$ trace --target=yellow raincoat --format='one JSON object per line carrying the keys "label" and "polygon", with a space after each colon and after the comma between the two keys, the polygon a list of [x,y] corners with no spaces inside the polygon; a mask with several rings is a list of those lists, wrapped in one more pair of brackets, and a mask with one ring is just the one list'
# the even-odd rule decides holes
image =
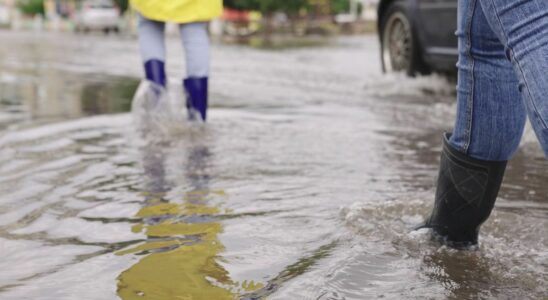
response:
{"label": "yellow raincoat", "polygon": [[208,21],[218,16],[222,13],[222,0],[130,0],[133,7],[146,18],[157,21],[181,23],[186,23],[204,21]]}

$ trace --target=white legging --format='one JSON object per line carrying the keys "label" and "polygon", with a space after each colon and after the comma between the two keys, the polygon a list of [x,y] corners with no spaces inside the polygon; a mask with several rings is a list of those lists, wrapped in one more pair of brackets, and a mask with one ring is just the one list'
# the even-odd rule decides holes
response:
{"label": "white legging", "polygon": [[[185,53],[187,77],[207,77],[209,74],[209,40],[207,30],[207,23],[200,22],[194,23],[179,24],[180,35]],[[165,37],[164,33],[165,23],[157,21],[150,20],[140,15],[138,30],[141,55],[143,63],[152,59],[156,59],[165,62],[166,58]]]}

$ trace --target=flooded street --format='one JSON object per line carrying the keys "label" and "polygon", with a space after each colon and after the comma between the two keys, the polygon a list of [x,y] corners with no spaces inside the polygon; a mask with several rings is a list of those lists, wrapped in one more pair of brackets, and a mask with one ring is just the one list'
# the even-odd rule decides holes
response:
{"label": "flooded street", "polygon": [[[322,46],[271,50],[215,43],[212,50],[211,109],[207,126],[191,126],[152,141],[138,132],[130,111],[132,98],[140,82],[142,68],[135,38],[112,36],[0,32],[0,299],[324,299],[548,299],[548,164],[530,131],[518,153],[510,163],[495,211],[482,228],[479,251],[463,252],[448,249],[430,241],[426,231],[411,232],[428,214],[433,203],[442,132],[451,129],[454,116],[455,84],[437,75],[412,79],[401,75],[381,75],[377,39],[374,35],[334,38]],[[170,87],[176,89],[185,69],[179,41],[171,38],[168,47]]]}

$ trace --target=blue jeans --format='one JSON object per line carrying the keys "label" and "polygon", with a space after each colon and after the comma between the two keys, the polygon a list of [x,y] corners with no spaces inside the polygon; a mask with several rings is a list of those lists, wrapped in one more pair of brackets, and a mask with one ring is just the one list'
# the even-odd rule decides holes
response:
{"label": "blue jeans", "polygon": [[459,41],[458,79],[457,92],[458,103],[456,124],[449,142],[454,148],[474,158],[491,161],[502,161],[509,160],[517,150],[521,140],[525,123],[528,116],[547,158],[548,156],[548,0],[459,0],[457,34]]}
{"label": "blue jeans", "polygon": [[[201,22],[180,24],[179,29],[181,38],[185,52],[185,56],[187,76],[200,78],[209,76],[209,39],[207,29],[207,23]],[[138,27],[140,50],[143,63],[153,59],[159,60],[165,63],[166,59],[165,38],[164,30],[166,23],[151,20],[139,15],[139,23]]]}

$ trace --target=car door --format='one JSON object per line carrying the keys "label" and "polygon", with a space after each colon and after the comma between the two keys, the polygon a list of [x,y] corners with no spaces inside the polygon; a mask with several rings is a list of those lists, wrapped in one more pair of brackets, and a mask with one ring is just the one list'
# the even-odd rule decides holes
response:
{"label": "car door", "polygon": [[419,28],[418,33],[423,49],[428,56],[441,56],[456,57],[458,53],[457,50],[457,39],[455,35],[457,24],[457,0],[418,0],[418,18]]}

